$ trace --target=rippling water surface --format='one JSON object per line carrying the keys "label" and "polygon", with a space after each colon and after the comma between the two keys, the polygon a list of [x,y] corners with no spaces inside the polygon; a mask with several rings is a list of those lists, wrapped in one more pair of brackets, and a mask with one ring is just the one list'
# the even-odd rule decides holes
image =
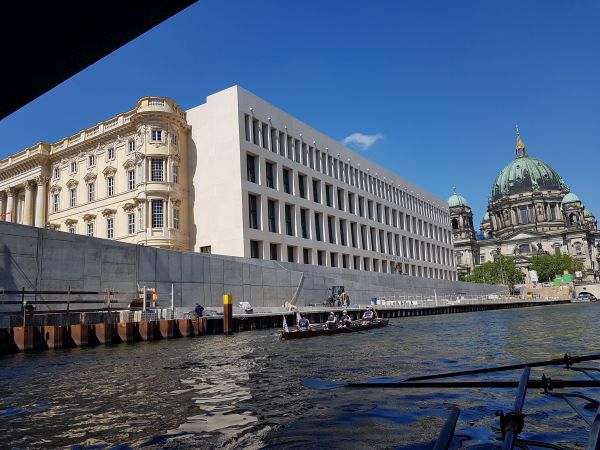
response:
{"label": "rippling water surface", "polygon": [[[53,351],[0,357],[0,448],[241,448],[429,448],[453,405],[462,409],[453,445],[454,449],[497,438],[498,428],[497,410],[510,410],[516,390],[457,390],[441,392],[362,389],[311,390],[302,386],[301,379],[312,377],[335,380],[361,381],[378,377],[399,377],[552,358],[565,354],[578,355],[599,352],[600,304],[577,304],[545,307],[399,319],[393,319],[386,328],[359,333],[285,342],[279,340],[274,330],[240,333],[231,337],[219,336]],[[575,448],[584,448],[589,428],[564,403],[529,390],[525,405],[526,425],[522,436]],[[519,380],[520,372],[510,372],[486,378]],[[565,378],[564,371],[544,369],[550,376]],[[543,369],[533,369],[532,378],[540,378]],[[587,390],[599,398],[600,390]]]}

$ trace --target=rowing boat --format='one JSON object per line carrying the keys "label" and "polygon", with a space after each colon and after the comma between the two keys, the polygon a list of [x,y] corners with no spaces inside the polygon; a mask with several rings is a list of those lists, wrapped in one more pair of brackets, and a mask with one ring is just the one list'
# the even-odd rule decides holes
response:
{"label": "rowing boat", "polygon": [[286,340],[308,338],[319,336],[327,336],[337,334],[365,331],[376,328],[384,327],[388,325],[388,319],[377,319],[377,320],[369,324],[362,325],[360,322],[349,327],[338,327],[334,329],[320,328],[316,329],[312,328],[306,331],[281,331],[281,338]]}

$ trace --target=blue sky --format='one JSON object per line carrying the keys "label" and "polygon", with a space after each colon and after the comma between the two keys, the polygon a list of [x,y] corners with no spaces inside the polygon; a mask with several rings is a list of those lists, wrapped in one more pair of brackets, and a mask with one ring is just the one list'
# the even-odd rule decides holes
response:
{"label": "blue sky", "polygon": [[514,158],[515,124],[519,126],[530,155],[544,160],[554,167],[588,207],[600,216],[600,198],[596,195],[600,142],[600,3],[591,0],[565,1],[313,1],[287,1],[203,0],[113,53],[0,122],[0,159],[39,141],[52,142],[133,107],[139,96],[168,95],[186,109],[204,102],[205,96],[237,83],[340,141],[358,132],[349,145],[444,199],[450,195],[453,183],[473,207],[477,225],[485,211],[490,187],[498,171]]}

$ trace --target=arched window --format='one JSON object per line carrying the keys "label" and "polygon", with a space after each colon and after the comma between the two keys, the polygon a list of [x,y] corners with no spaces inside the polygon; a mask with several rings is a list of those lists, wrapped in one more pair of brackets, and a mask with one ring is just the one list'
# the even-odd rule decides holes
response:
{"label": "arched window", "polygon": [[574,213],[569,216],[569,220],[571,225],[576,225],[578,222],[578,216]]}
{"label": "arched window", "polygon": [[453,218],[452,221],[452,228],[453,230],[457,230],[459,228],[458,221],[456,218]]}
{"label": "arched window", "polygon": [[575,244],[574,246],[576,255],[582,255],[582,245],[580,244]]}

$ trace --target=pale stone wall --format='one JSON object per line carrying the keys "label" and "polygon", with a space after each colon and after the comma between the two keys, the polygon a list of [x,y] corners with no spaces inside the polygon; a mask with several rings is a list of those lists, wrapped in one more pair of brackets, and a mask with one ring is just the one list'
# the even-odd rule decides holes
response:
{"label": "pale stone wall", "polygon": [[[18,295],[2,295],[1,290],[63,290],[103,291],[107,289],[132,292],[143,286],[158,288],[160,305],[169,306],[172,285],[174,290],[175,306],[192,306],[197,302],[207,306],[221,306],[224,292],[233,294],[235,303],[246,300],[256,307],[280,306],[292,299],[304,272],[304,279],[297,304],[322,303],[333,285],[345,285],[353,303],[367,304],[371,296],[388,295],[412,295],[477,294],[496,293],[504,288],[455,281],[427,279],[396,274],[386,274],[215,255],[159,249],[2,222],[0,226],[0,293],[3,299],[20,299]],[[18,309],[18,305],[0,309],[13,311]],[[39,305],[40,310],[51,309],[50,305]],[[40,296],[47,299],[58,298],[50,296]],[[55,307],[63,309],[65,304]]]}

